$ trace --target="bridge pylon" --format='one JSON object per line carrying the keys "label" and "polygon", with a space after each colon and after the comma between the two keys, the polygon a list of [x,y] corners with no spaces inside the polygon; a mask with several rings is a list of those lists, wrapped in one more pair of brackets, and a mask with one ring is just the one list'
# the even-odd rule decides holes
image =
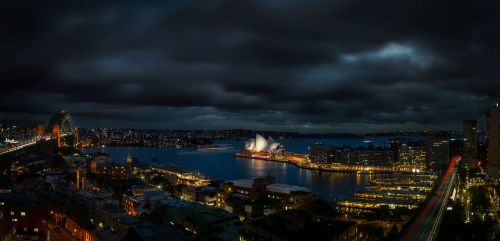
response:
{"label": "bridge pylon", "polygon": [[54,124],[52,130],[52,136],[53,138],[57,138],[57,147],[60,148],[61,146],[61,133],[59,124]]}

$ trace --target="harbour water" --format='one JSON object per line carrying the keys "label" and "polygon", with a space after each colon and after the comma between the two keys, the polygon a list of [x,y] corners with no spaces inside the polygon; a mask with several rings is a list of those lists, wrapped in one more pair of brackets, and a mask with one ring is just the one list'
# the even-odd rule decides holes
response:
{"label": "harbour water", "polygon": [[[86,152],[101,151],[109,154],[118,162],[123,162],[128,155],[137,156],[139,162],[147,163],[156,158],[161,163],[178,165],[185,170],[198,172],[213,179],[222,180],[229,180],[262,176],[269,174],[277,178],[278,182],[306,187],[325,199],[332,200],[350,195],[352,191],[359,187],[367,185],[369,180],[374,175],[361,175],[354,173],[323,172],[319,171],[302,169],[290,164],[260,160],[234,158],[234,153],[242,149],[244,145],[244,141],[225,140],[216,142],[216,144],[227,147],[222,150],[214,150],[202,151],[184,148],[167,148],[169,149],[122,147],[105,147],[97,149],[86,150]],[[288,139],[278,140],[287,150],[298,153],[307,153],[308,146],[318,141],[324,144],[335,146],[349,145],[355,147],[369,145],[364,138],[313,139],[299,138],[301,139]],[[376,146],[384,146],[387,141],[387,137],[376,137],[369,140]]]}

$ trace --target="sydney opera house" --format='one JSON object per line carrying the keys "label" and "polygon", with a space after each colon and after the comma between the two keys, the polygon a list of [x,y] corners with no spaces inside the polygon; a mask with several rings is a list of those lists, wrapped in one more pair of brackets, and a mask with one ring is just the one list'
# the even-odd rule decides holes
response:
{"label": "sydney opera house", "polygon": [[251,139],[245,143],[245,150],[252,152],[262,152],[275,153],[279,153],[283,152],[283,148],[281,144],[276,142],[271,136],[266,140],[262,135],[258,134],[256,134],[256,138],[255,139]]}
{"label": "sydney opera house", "polygon": [[281,156],[284,152],[283,146],[275,141],[272,137],[264,138],[261,134],[256,134],[256,137],[246,142],[243,150],[235,154],[237,155],[235,156],[247,158],[268,159],[268,160],[273,159],[278,159],[278,157],[282,158]]}

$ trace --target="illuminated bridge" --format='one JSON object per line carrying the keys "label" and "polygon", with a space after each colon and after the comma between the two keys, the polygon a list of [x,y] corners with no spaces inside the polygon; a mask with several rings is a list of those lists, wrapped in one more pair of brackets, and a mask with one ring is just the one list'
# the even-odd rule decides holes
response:
{"label": "illuminated bridge", "polygon": [[53,115],[46,129],[41,125],[36,127],[35,130],[36,133],[32,139],[19,142],[15,144],[9,145],[3,148],[0,148],[0,155],[2,155],[14,152],[36,144],[38,142],[43,140],[48,141],[53,140],[57,142],[57,147],[61,147],[65,145],[70,146],[77,146],[78,142],[78,130],[74,123],[70,114],[64,111],[61,111]]}

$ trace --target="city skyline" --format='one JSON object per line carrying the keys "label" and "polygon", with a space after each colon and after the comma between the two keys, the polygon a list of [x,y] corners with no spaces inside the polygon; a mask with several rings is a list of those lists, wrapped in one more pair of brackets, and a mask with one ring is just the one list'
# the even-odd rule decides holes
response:
{"label": "city skyline", "polygon": [[500,1],[450,1],[286,0],[140,1],[26,1],[0,0],[0,241],[46,240],[51,241],[330,241],[334,240],[377,241],[500,241],[500,111]]}
{"label": "city skyline", "polygon": [[2,69],[0,76],[3,80],[0,92],[0,123],[45,123],[56,110],[64,108],[73,114],[81,127],[153,128],[170,129],[248,129],[290,131],[303,133],[372,132],[406,130],[462,130],[462,119],[478,119],[478,129],[485,130],[485,111],[499,100],[500,77],[496,68],[498,61],[494,58],[498,53],[498,3],[491,1],[482,2],[430,1],[407,3],[334,1],[282,2],[253,1],[249,2],[220,1],[215,3],[185,2],[167,2],[85,5],[73,2],[49,3],[15,1],[1,3],[3,23],[0,45]]}

